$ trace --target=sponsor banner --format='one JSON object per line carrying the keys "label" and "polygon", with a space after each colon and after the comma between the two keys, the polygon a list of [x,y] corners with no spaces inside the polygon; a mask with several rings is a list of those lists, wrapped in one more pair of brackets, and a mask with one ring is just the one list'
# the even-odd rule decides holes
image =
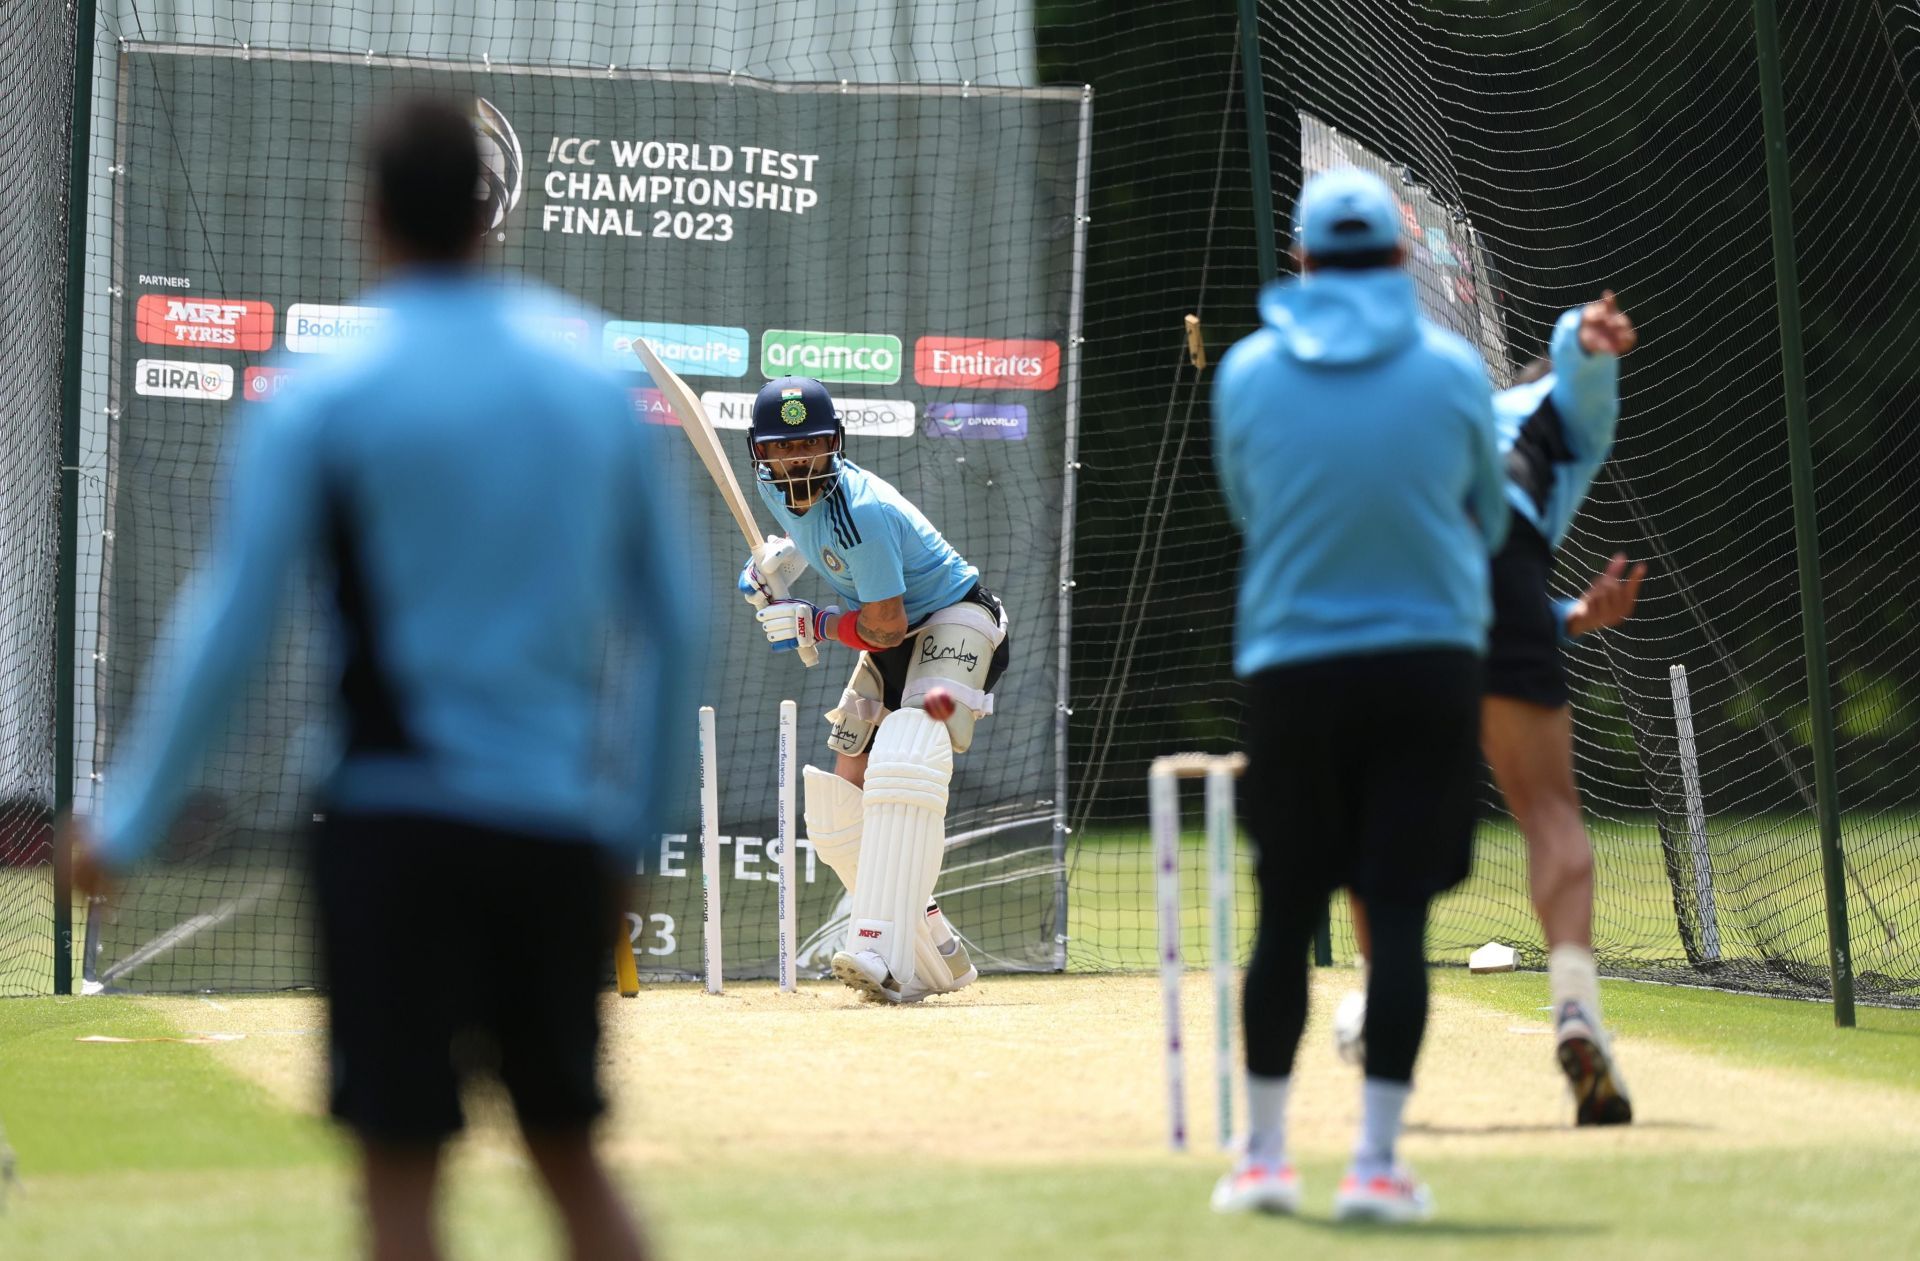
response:
{"label": "sponsor banner", "polygon": [[760,371],[768,379],[789,375],[807,376],[821,381],[879,385],[890,385],[900,381],[903,344],[900,338],[889,334],[769,329],[762,336]]}
{"label": "sponsor banner", "polygon": [[940,438],[1023,440],[1028,436],[1028,413],[1025,407],[1012,404],[984,404],[951,403],[930,405],[925,424],[926,436]]}
{"label": "sponsor banner", "polygon": [[225,401],[233,397],[234,369],[227,364],[154,359],[141,359],[136,362],[135,392],[143,396],[193,399],[207,401]]}
{"label": "sponsor banner", "polygon": [[[848,437],[906,437],[914,435],[917,428],[917,409],[912,402],[904,400],[876,400],[835,398]],[[742,393],[706,392],[700,396],[701,405],[717,429],[749,430],[755,395]]]}
{"label": "sponsor banner", "polygon": [[922,386],[983,389],[1053,390],[1058,384],[1061,364],[1061,352],[1056,342],[1041,340],[1016,340],[949,337],[922,337],[915,345],[915,381]]}
{"label": "sponsor banner", "polygon": [[604,361],[609,369],[644,373],[644,366],[633,349],[634,341],[643,339],[666,365],[679,375],[741,377],[747,374],[750,340],[745,328],[654,322],[610,321],[604,326],[602,342]]}
{"label": "sponsor banner", "polygon": [[636,418],[645,423],[679,427],[683,423],[661,391],[650,387],[642,387],[629,390],[630,399]]}
{"label": "sponsor banner", "polygon": [[385,308],[297,303],[288,307],[285,335],[286,349],[298,353],[337,353],[351,348],[379,330],[388,314]]}
{"label": "sponsor banner", "polygon": [[532,316],[518,320],[517,324],[524,332],[542,343],[572,352],[585,353],[588,347],[591,328],[586,320],[574,318],[539,316]]}
{"label": "sponsor banner", "polygon": [[283,367],[268,365],[246,368],[242,374],[244,398],[249,401],[270,401],[277,397],[286,383],[297,377],[298,373]]}
{"label": "sponsor banner", "polygon": [[272,343],[275,311],[271,303],[206,297],[189,298],[160,294],[141,295],[136,306],[136,335],[141,342],[158,345],[226,350],[257,351],[269,349]]}

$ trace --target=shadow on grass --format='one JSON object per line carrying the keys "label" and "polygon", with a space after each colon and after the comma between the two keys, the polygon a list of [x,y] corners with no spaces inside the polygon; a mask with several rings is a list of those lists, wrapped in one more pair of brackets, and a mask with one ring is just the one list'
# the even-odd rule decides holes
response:
{"label": "shadow on grass", "polygon": [[[1578,1128],[1563,1122],[1552,1121],[1504,1124],[1468,1125],[1452,1125],[1425,1123],[1408,1123],[1403,1130],[1405,1134],[1447,1137],[1486,1137],[1520,1135],[1565,1134],[1574,1133]],[[1695,1122],[1662,1120],[1634,1121],[1632,1127],[1635,1131],[1684,1132],[1715,1132],[1719,1127]]]}
{"label": "shadow on grass", "polygon": [[1597,1237],[1610,1234],[1612,1227],[1608,1224],[1555,1222],[1536,1223],[1462,1220],[1448,1218],[1410,1225],[1337,1221],[1332,1216],[1302,1215],[1292,1217],[1300,1226],[1347,1238],[1414,1241],[1424,1236],[1449,1239],[1476,1238],[1490,1239],[1535,1237],[1546,1238]]}

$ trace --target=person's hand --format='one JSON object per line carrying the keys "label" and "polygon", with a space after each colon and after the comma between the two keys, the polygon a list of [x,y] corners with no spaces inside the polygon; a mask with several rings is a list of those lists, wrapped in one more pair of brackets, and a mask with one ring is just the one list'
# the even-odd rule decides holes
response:
{"label": "person's hand", "polygon": [[1571,637],[1619,625],[1631,615],[1641,583],[1647,573],[1644,562],[1635,563],[1629,570],[1626,555],[1615,552],[1602,573],[1595,578],[1581,598],[1569,610],[1566,630]]}
{"label": "person's hand", "polygon": [[841,612],[837,606],[817,607],[806,601],[797,599],[774,600],[757,612],[756,616],[774,652],[812,650],[822,636],[826,618]]}
{"label": "person's hand", "polygon": [[111,869],[99,856],[97,841],[87,824],[71,815],[59,824],[63,840],[70,848],[72,882],[74,890],[89,898],[109,898],[115,890],[117,882]]}
{"label": "person's hand", "polygon": [[1637,345],[1638,334],[1629,316],[1619,308],[1613,291],[1607,289],[1599,300],[1588,304],[1583,308],[1579,336],[1581,348],[1587,354],[1605,353],[1620,356],[1630,351]]}
{"label": "person's hand", "polygon": [[793,583],[807,568],[807,562],[789,536],[769,535],[764,543],[753,552],[740,574],[736,586],[748,604],[757,610],[764,608],[775,599],[783,598]]}

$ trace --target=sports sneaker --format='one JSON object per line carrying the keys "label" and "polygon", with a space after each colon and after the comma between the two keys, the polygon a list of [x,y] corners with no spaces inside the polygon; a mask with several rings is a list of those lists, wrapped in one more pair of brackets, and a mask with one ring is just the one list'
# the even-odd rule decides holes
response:
{"label": "sports sneaker", "polygon": [[885,960],[872,951],[849,952],[839,951],[832,956],[831,967],[833,974],[844,983],[868,998],[886,1001],[899,1001],[899,986],[893,979]]}
{"label": "sports sneaker", "polygon": [[1345,995],[1335,1009],[1332,1022],[1332,1034],[1336,1053],[1341,1060],[1356,1066],[1363,1066],[1365,1058],[1365,1041],[1366,995],[1364,991],[1352,991]]}
{"label": "sports sneaker", "polygon": [[1212,1192],[1211,1207],[1218,1213],[1262,1212],[1291,1215],[1298,1211],[1301,1196],[1300,1183],[1296,1170],[1291,1164],[1276,1165],[1245,1160],[1220,1178]]}
{"label": "sports sneaker", "polygon": [[1611,1058],[1603,1033],[1576,1000],[1564,1003],[1556,1017],[1557,1057],[1575,1102],[1577,1126],[1628,1124],[1632,1119],[1632,1107],[1622,1079]]}
{"label": "sports sneaker", "polygon": [[1369,1222],[1395,1224],[1423,1222],[1432,1217],[1432,1199],[1427,1187],[1415,1180],[1410,1170],[1397,1165],[1392,1172],[1363,1178],[1351,1171],[1343,1179],[1336,1196],[1334,1213],[1336,1221]]}

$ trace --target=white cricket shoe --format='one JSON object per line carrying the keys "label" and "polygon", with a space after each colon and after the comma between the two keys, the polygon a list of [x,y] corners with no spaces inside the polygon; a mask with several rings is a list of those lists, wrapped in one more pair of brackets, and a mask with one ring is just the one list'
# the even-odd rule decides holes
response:
{"label": "white cricket shoe", "polygon": [[1238,1165],[1220,1178],[1211,1194],[1211,1207],[1216,1212],[1224,1214],[1255,1212],[1282,1214],[1297,1214],[1301,1198],[1300,1180],[1292,1164],[1275,1165],[1243,1159]]}
{"label": "white cricket shoe", "polygon": [[1631,1102],[1608,1042],[1599,1025],[1577,1000],[1567,1000],[1556,1014],[1556,1055],[1575,1101],[1577,1126],[1629,1124],[1633,1118]]}
{"label": "white cricket shoe", "polygon": [[848,952],[843,950],[835,953],[831,961],[831,969],[834,975],[845,984],[868,998],[885,1001],[898,1001],[899,990],[884,959],[873,951]]}
{"label": "white cricket shoe", "polygon": [[1356,1066],[1364,1066],[1365,1054],[1365,1026],[1367,1003],[1365,991],[1351,991],[1342,998],[1335,1010],[1332,1022],[1332,1036],[1337,1055],[1343,1061]]}
{"label": "white cricket shoe", "polygon": [[1397,1165],[1391,1174],[1361,1178],[1350,1171],[1343,1180],[1336,1196],[1334,1213],[1336,1221],[1399,1224],[1422,1222],[1432,1217],[1432,1200],[1428,1188],[1415,1180],[1410,1170]]}

